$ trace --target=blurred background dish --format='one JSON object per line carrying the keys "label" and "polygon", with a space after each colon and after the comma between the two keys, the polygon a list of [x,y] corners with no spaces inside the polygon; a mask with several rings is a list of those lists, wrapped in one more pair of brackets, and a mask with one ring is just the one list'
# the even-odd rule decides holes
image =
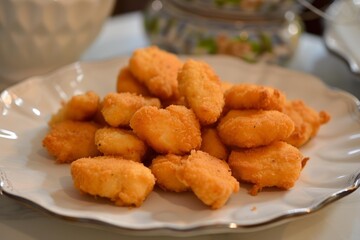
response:
{"label": "blurred background dish", "polygon": [[237,1],[204,1],[196,0],[184,1],[172,0],[168,1],[158,0],[153,0],[145,12],[145,29],[152,44],[157,45],[169,51],[184,54],[223,54],[236,56],[250,62],[266,61],[267,62],[281,62],[289,58],[296,48],[299,36],[302,30],[302,24],[300,19],[297,15],[297,10],[298,4],[293,1],[262,1],[247,0]]}
{"label": "blurred background dish", "polygon": [[351,71],[356,74],[360,74],[360,48],[358,47],[360,40],[360,1],[336,1],[331,5],[327,11],[329,18],[326,22],[326,25],[324,35],[324,39],[327,47],[347,61]]}
{"label": "blurred background dish", "polygon": [[[238,56],[248,61],[254,62],[263,60],[277,63],[281,63],[290,58],[297,48],[299,37],[303,31],[321,36],[324,29],[322,17],[310,10],[301,6],[299,0],[170,0],[166,1],[142,0],[123,0],[117,2],[113,15],[139,10],[145,10],[145,26],[150,43],[157,44],[170,51],[178,53],[189,53],[193,54],[208,53],[225,53]],[[323,11],[335,0],[305,0],[320,10]]]}
{"label": "blurred background dish", "polygon": [[0,0],[0,80],[3,82],[14,83],[32,75],[43,74],[78,60],[83,52],[84,52],[98,35],[105,20],[112,12],[115,0],[58,0],[54,1],[30,0]]}

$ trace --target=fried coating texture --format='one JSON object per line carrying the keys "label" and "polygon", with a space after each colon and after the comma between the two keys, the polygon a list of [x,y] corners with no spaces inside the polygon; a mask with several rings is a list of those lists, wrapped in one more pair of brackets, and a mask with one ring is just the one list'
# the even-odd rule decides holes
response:
{"label": "fried coating texture", "polygon": [[226,161],[228,157],[229,153],[229,151],[225,145],[221,140],[215,128],[203,128],[201,134],[202,132],[202,141],[200,149],[201,150],[215,157]]}
{"label": "fried coating texture", "polygon": [[185,185],[182,181],[179,180],[178,173],[182,170],[182,166],[181,162],[184,157],[172,154],[165,155],[160,155],[153,159],[151,164],[149,168],[150,168],[152,172],[156,179],[156,184],[161,188],[166,191],[178,192],[182,192],[190,190],[189,186]]}
{"label": "fried coating texture", "polygon": [[104,98],[102,103],[102,107],[101,111],[106,122],[112,127],[127,126],[129,125],[130,120],[135,112],[142,107],[148,105],[160,107],[161,105],[160,101],[156,98],[145,98],[141,96],[137,95],[133,93],[108,93]]}
{"label": "fried coating texture", "polygon": [[179,174],[179,179],[189,186],[196,196],[205,204],[209,206],[213,209],[221,208],[229,199],[232,193],[235,193],[239,191],[240,186],[237,180],[231,175],[231,171],[227,163],[204,152],[193,150],[189,156],[189,157],[183,160],[183,168]]}
{"label": "fried coating texture", "polygon": [[194,112],[202,125],[208,125],[217,121],[223,109],[224,103],[224,97],[220,81],[218,77],[209,65],[204,62],[192,60],[186,61],[178,75],[179,88],[180,94],[184,96],[189,106]]}
{"label": "fried coating texture", "polygon": [[130,70],[128,66],[127,66],[123,68],[122,68],[119,73],[117,78],[116,89],[118,93],[125,92],[133,93],[144,96],[150,96],[150,93],[147,88],[134,77]]}
{"label": "fried coating texture", "polygon": [[95,143],[99,151],[106,155],[120,156],[126,159],[132,160],[134,161],[141,162],[143,157],[147,151],[147,147],[145,143],[136,136],[132,131],[109,127],[105,127],[100,129],[96,131],[95,136]]}
{"label": "fried coating texture", "polygon": [[133,116],[130,122],[130,126],[139,138],[143,140],[158,153],[167,154],[169,153],[181,155],[189,152],[193,149],[198,149],[201,144],[201,138],[200,125],[193,111],[183,106],[171,105],[165,109],[161,109],[151,106],[141,107]]}
{"label": "fried coating texture", "polygon": [[47,134],[44,138],[42,143],[49,153],[55,157],[57,163],[70,163],[79,158],[85,157],[89,157],[98,156],[100,153],[97,148],[94,142],[95,133],[98,129],[100,125],[90,122],[82,122],[76,121],[66,120],[61,122],[54,125]]}
{"label": "fried coating texture", "polygon": [[142,83],[146,86],[150,93],[157,97],[161,99],[177,98],[178,94],[178,87],[177,76],[178,72],[182,65],[182,63],[177,56],[168,52],[162,50],[155,46],[152,46],[140,49],[134,51],[129,61],[129,67],[133,75]]}
{"label": "fried coating texture", "polygon": [[233,150],[230,155],[228,161],[230,167],[232,171],[233,176],[240,181],[245,181],[255,184],[249,192],[250,194],[255,195],[264,187],[276,187],[284,189],[288,189],[292,188],[300,175],[304,158],[299,150],[291,145],[281,141],[277,141],[269,145],[257,148]]}
{"label": "fried coating texture", "polygon": [[234,146],[242,148],[249,148],[267,145],[275,141],[284,140],[290,136],[294,129],[294,123],[289,116],[281,112],[273,110],[263,111],[265,110],[230,110],[220,121],[217,127],[218,133],[223,143],[230,146]]}
{"label": "fried coating texture", "polygon": [[225,81],[221,81],[220,84],[221,84],[221,88],[224,94],[225,94],[226,91],[230,89],[230,88],[234,86],[234,84],[230,82]]}
{"label": "fried coating texture", "polygon": [[289,101],[286,105],[283,111],[286,114],[293,120],[295,124],[295,128],[293,132],[285,141],[296,147],[301,147],[311,139],[316,136],[321,125],[325,124],[329,121],[331,117],[327,112],[323,111],[318,112],[305,104],[302,100],[296,100],[292,101]]}
{"label": "fried coating texture", "polygon": [[89,91],[85,93],[73,96],[68,102],[64,103],[57,113],[52,116],[49,122],[49,125],[52,126],[55,124],[65,120],[84,121],[91,120],[95,115],[99,108],[99,104],[100,98],[94,91]]}
{"label": "fried coating texture", "polygon": [[94,196],[98,196],[108,198],[119,206],[133,206],[137,207],[141,206],[144,201],[153,189],[155,183],[155,179],[150,170],[141,163],[127,160],[119,157],[101,156],[102,157],[88,158],[82,158],[75,161],[71,164],[71,174],[75,188],[83,192]]}
{"label": "fried coating texture", "polygon": [[253,84],[247,83],[239,84],[233,86],[226,91],[224,95],[226,107],[230,109],[249,109],[276,110],[280,111],[284,108],[286,100],[286,95],[279,90],[271,87]]}

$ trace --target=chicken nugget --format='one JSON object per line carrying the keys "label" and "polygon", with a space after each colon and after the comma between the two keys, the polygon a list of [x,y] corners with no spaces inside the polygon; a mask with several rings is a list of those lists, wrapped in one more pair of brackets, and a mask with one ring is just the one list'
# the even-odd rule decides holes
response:
{"label": "chicken nugget", "polygon": [[300,175],[302,169],[303,161],[306,161],[299,150],[291,145],[281,141],[277,141],[269,145],[255,148],[234,150],[230,154],[228,162],[234,177],[241,181],[249,182],[255,184],[249,192],[252,195],[256,195],[264,187],[276,187],[284,189],[289,189],[294,186]]}
{"label": "chicken nugget", "polygon": [[225,81],[221,81],[220,84],[221,84],[221,88],[224,94],[228,89],[229,89],[234,86],[234,84],[230,82]]}
{"label": "chicken nugget", "polygon": [[112,127],[127,126],[129,125],[130,120],[135,112],[142,107],[148,105],[160,107],[161,105],[160,101],[156,98],[145,98],[141,96],[137,95],[133,93],[108,93],[104,98],[102,103],[102,107],[101,111],[106,122]]}
{"label": "chicken nugget", "polygon": [[132,131],[109,127],[105,127],[100,129],[96,131],[95,136],[95,143],[99,151],[106,155],[120,156],[126,159],[132,160],[134,161],[141,162],[144,155],[145,155],[147,148],[146,144],[135,135]]}
{"label": "chicken nugget", "polygon": [[295,100],[293,101],[289,101],[286,105],[283,112],[289,116],[293,120],[295,124],[295,128],[292,134],[285,141],[291,144],[296,147],[300,147],[306,143],[312,138],[316,136],[321,125],[326,123],[330,120],[330,116],[327,112],[323,111],[318,112],[305,104],[302,100]]}
{"label": "chicken nugget", "polygon": [[99,128],[100,126],[94,123],[90,122],[85,122],[66,120],[61,122],[54,125],[53,126],[44,138],[42,143],[49,153],[55,157],[57,163],[69,163],[79,158],[86,157],[91,157],[100,155],[100,152],[98,151],[94,141],[95,133]]}
{"label": "chicken nugget", "polygon": [[128,66],[126,66],[120,70],[119,75],[118,73],[116,88],[118,93],[122,92],[126,92],[133,93],[144,96],[150,96],[150,94],[147,88],[134,77],[130,70]]}
{"label": "chicken nugget", "polygon": [[249,148],[267,145],[275,141],[284,140],[290,136],[294,129],[294,122],[285,114],[281,112],[273,110],[231,110],[221,119],[217,127],[218,133],[223,143],[230,146],[234,146],[242,148]]}
{"label": "chicken nugget", "polygon": [[189,152],[193,149],[198,149],[201,144],[201,138],[200,125],[195,115],[192,110],[180,105],[171,105],[165,109],[161,109],[151,106],[141,107],[133,116],[130,122],[130,126],[139,138],[143,140],[156,151],[159,153],[166,154],[171,153],[181,155]]}
{"label": "chicken nugget", "polygon": [[144,201],[151,192],[155,184],[155,179],[150,170],[141,163],[127,160],[120,157],[102,156],[101,157],[89,158],[82,158],[75,161],[71,164],[71,174],[75,188],[83,192],[94,196],[98,196],[108,198],[119,206],[133,206],[137,207],[141,206]]}
{"label": "chicken nugget", "polygon": [[218,77],[208,64],[204,62],[192,60],[186,61],[178,75],[179,88],[180,94],[184,96],[187,103],[194,112],[202,125],[208,125],[217,121],[223,109],[224,103],[224,97],[220,81]]}
{"label": "chicken nugget", "polygon": [[156,184],[165,191],[182,192],[190,190],[189,186],[185,185],[182,181],[179,180],[178,175],[179,171],[181,171],[182,167],[181,161],[185,157],[172,154],[168,154],[166,155],[160,155],[153,159],[151,164],[149,168],[150,168],[152,172],[156,179]]}
{"label": "chicken nugget", "polygon": [[94,91],[89,91],[85,93],[73,96],[68,102],[64,103],[57,113],[52,116],[49,122],[49,125],[52,126],[55,124],[65,120],[84,121],[91,120],[96,114],[99,108],[99,102],[100,98]]}
{"label": "chicken nugget", "polygon": [[182,65],[182,63],[176,55],[170,53],[160,49],[155,46],[150,46],[150,47],[139,49],[135,50],[129,61],[129,67],[133,75],[142,83],[146,86],[150,93],[159,98],[163,100],[173,98],[177,98],[178,94],[178,87],[177,76],[178,72]]}
{"label": "chicken nugget", "polygon": [[213,209],[221,208],[229,199],[232,193],[238,192],[240,186],[237,180],[232,176],[231,171],[227,163],[204,152],[193,150],[189,156],[189,157],[183,160],[183,166],[182,171],[179,172],[179,179],[184,182],[184,184],[189,186],[194,193],[204,204],[209,206]]}
{"label": "chicken nugget", "polygon": [[201,150],[215,157],[226,161],[229,153],[229,151],[218,135],[217,130],[214,128],[205,128],[201,130],[202,136],[202,141],[200,149]]}
{"label": "chicken nugget", "polygon": [[281,111],[284,106],[286,101],[286,97],[284,93],[277,89],[270,87],[247,83],[241,83],[233,86],[226,91],[224,95],[225,101],[225,106],[230,109],[240,109],[238,110],[247,109],[277,110]]}

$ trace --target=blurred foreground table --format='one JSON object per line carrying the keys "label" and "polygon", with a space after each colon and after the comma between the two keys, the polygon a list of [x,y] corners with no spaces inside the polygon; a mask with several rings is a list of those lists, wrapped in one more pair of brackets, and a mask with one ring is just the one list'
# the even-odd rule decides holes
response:
{"label": "blurred foreground table", "polygon": [[[226,234],[194,237],[185,239],[241,239],[260,240],[264,239],[309,240],[358,240],[360,235],[360,189],[350,195],[332,204],[317,212],[283,225],[260,231],[240,234]],[[101,227],[89,227],[76,224],[70,221],[63,220],[32,209],[4,195],[0,195],[0,239],[6,240],[11,239],[23,240],[36,239],[51,239],[55,240],[72,239],[83,240],[104,239],[111,240],[126,239],[131,240],[144,239],[144,237],[138,237],[124,236],[115,231],[101,229]],[[285,67],[314,74],[330,86],[345,90],[360,98],[360,77],[352,74],[345,62],[328,52],[321,38],[311,35],[305,34],[301,37],[299,48],[294,57]],[[105,59],[122,55],[130,55],[134,49],[148,45],[142,25],[142,17],[140,13],[132,13],[109,19],[102,32],[88,51],[83,55],[82,60],[88,61]],[[173,239],[173,237],[149,237],[145,239]]]}

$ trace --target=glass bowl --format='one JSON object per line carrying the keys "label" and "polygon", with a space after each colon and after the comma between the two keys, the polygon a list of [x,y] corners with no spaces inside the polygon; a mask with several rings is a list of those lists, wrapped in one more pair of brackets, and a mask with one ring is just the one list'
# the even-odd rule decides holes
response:
{"label": "glass bowl", "polygon": [[[180,54],[224,54],[236,56],[250,62],[264,61],[269,62],[280,63],[285,61],[291,57],[297,46],[299,37],[302,31],[302,23],[296,13],[295,8],[294,2],[289,0],[277,1],[285,4],[272,9],[265,12],[265,10],[270,8],[269,2],[275,4],[274,1],[264,1],[268,4],[260,6],[256,13],[251,13],[247,10],[241,10],[233,8],[216,10],[216,3],[221,1],[190,0],[186,1],[174,0],[165,1],[159,0],[155,0],[149,6],[145,12],[145,28],[151,43],[159,46],[167,50]],[[230,10],[233,14],[225,14],[224,11],[229,12]],[[239,2],[235,0],[230,2]],[[234,13],[238,13],[235,17]]]}

